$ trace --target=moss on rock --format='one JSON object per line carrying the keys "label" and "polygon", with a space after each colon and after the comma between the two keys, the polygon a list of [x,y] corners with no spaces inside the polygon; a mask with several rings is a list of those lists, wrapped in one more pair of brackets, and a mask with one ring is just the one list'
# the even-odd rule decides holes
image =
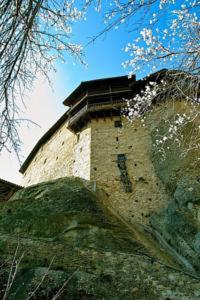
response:
{"label": "moss on rock", "polygon": [[[149,253],[138,241],[134,240],[129,231],[121,222],[110,215],[100,205],[101,201],[97,193],[93,193],[81,179],[64,178],[28,187],[18,192],[6,203],[0,203],[0,249],[2,261],[7,262],[1,270],[1,298],[5,290],[5,285],[10,271],[15,253],[18,260],[23,253],[23,259],[18,267],[17,274],[8,294],[8,298],[18,300],[29,299],[51,299],[60,292],[58,299],[68,299],[72,300],[83,299],[96,299],[116,300],[127,299],[165,299],[166,295],[178,295],[172,299],[179,299],[183,296],[186,300],[198,290],[199,284],[196,280],[178,272],[167,268],[153,257]],[[169,278],[178,278],[173,281]],[[189,287],[185,284],[190,281]]]}

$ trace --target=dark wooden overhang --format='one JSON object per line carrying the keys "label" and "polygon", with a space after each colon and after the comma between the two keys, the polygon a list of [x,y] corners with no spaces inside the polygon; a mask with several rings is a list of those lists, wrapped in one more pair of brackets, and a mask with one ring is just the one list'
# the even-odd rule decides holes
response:
{"label": "dark wooden overhang", "polygon": [[9,200],[10,197],[17,191],[23,188],[23,187],[10,182],[2,179],[0,179],[0,202],[3,202]]}
{"label": "dark wooden overhang", "polygon": [[126,100],[132,98],[133,94],[132,89],[130,88],[125,91],[116,93],[109,93],[102,95],[96,95],[92,97],[88,97],[82,100],[79,104],[74,106],[69,110],[68,121],[68,128],[74,132],[80,131],[83,126],[93,118],[97,119],[102,118],[117,116],[121,115],[121,110],[126,104]]}
{"label": "dark wooden overhang", "polygon": [[130,99],[133,95],[132,87],[131,86],[134,81],[135,83],[135,75],[128,79],[128,76],[120,76],[122,77],[117,77],[94,80],[90,81],[82,82],[79,86],[64,102],[64,104],[70,106],[68,113],[68,125],[69,129],[75,132],[79,131],[92,117],[97,119],[101,117],[106,118],[104,117],[119,115],[121,111],[121,108],[126,104],[126,99]]}
{"label": "dark wooden overhang", "polygon": [[122,76],[107,78],[98,79],[94,80],[80,82],[82,83],[64,100],[63,104],[71,107],[77,105],[86,98],[105,95],[105,94],[112,93],[116,93],[123,92],[130,89],[131,82],[132,83],[136,81],[136,78],[134,74],[130,79],[128,76]]}

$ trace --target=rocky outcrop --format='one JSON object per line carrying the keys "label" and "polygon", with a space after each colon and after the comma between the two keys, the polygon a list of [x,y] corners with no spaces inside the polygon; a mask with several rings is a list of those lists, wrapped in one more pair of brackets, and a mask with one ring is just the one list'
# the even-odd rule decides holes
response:
{"label": "rocky outcrop", "polygon": [[[181,134],[182,138],[177,144],[174,139],[166,143],[164,149],[165,153],[159,152],[155,142],[158,136],[164,136],[168,130],[174,119],[175,114],[189,114],[191,110],[194,114],[194,110],[189,103],[181,102],[177,102],[172,105],[166,103],[165,109],[160,110],[159,117],[156,122],[155,116],[156,110],[149,117],[149,122],[155,125],[151,127],[152,146],[152,161],[157,175],[164,185],[169,196],[166,206],[161,210],[155,213],[151,217],[151,225],[157,238],[166,245],[173,251],[173,255],[182,265],[186,269],[190,272],[195,272],[199,274],[200,270],[200,159],[199,161],[200,153],[198,144],[200,135],[199,128],[200,122],[199,118],[191,118],[187,125],[183,127]],[[196,138],[196,147],[192,146],[195,141]],[[163,116],[167,112],[167,118]],[[157,113],[159,111],[158,106]]]}
{"label": "rocky outcrop", "polygon": [[[127,227],[125,223],[114,215],[101,204],[105,202],[105,195],[99,191],[93,192],[92,185],[79,179],[69,178],[64,178],[29,187],[19,191],[6,203],[0,203],[0,247],[2,264],[1,273],[1,299],[5,293],[5,283],[7,283],[7,299],[117,299],[196,299],[200,296],[199,289],[200,285],[198,280],[178,271],[178,265],[156,244],[157,251],[161,254],[156,257],[153,238],[151,244],[149,232],[141,229]],[[14,275],[14,281],[9,287],[8,274]],[[15,277],[15,266],[13,262],[17,263],[17,272]]]}

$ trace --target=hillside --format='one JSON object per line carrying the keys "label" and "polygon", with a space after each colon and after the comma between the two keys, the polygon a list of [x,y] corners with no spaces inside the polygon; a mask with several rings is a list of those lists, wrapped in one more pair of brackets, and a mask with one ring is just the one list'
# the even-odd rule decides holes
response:
{"label": "hillside", "polygon": [[[8,273],[11,269],[10,265],[15,253],[18,260],[23,252],[23,257],[18,267],[18,271],[12,286],[9,291],[9,299],[37,299],[76,299],[199,299],[200,295],[199,290],[200,285],[199,281],[177,270],[181,267],[157,244],[157,258],[154,250],[155,242],[150,240],[149,234],[142,229],[134,229],[136,234],[122,222],[101,206],[102,200],[105,196],[102,191],[91,192],[92,185],[78,179],[65,178],[29,187],[19,191],[6,203],[1,203],[0,210],[0,241],[1,261],[5,263],[1,269],[1,284],[5,283]],[[60,289],[60,297],[55,296]]]}

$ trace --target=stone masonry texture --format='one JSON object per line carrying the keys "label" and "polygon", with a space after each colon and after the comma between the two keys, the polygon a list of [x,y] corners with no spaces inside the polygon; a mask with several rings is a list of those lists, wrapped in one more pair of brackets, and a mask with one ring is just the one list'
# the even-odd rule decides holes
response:
{"label": "stone masonry texture", "polygon": [[[149,217],[151,213],[165,205],[167,197],[166,193],[162,184],[156,175],[150,157],[151,140],[148,128],[144,127],[140,119],[133,122],[128,121],[125,117],[121,117],[122,123],[122,127],[115,127],[115,121],[121,120],[119,117],[92,119],[81,131],[75,134],[68,129],[66,120],[62,125],[52,136],[39,150],[25,172],[22,184],[26,186],[32,185],[40,182],[67,176],[71,176],[80,177],[93,182],[105,190],[108,196],[109,205],[113,207],[121,216],[127,219],[131,222],[137,222],[148,223]],[[120,154],[125,155],[126,170],[132,185],[132,192],[126,192],[122,181],[120,175],[117,159]]]}

